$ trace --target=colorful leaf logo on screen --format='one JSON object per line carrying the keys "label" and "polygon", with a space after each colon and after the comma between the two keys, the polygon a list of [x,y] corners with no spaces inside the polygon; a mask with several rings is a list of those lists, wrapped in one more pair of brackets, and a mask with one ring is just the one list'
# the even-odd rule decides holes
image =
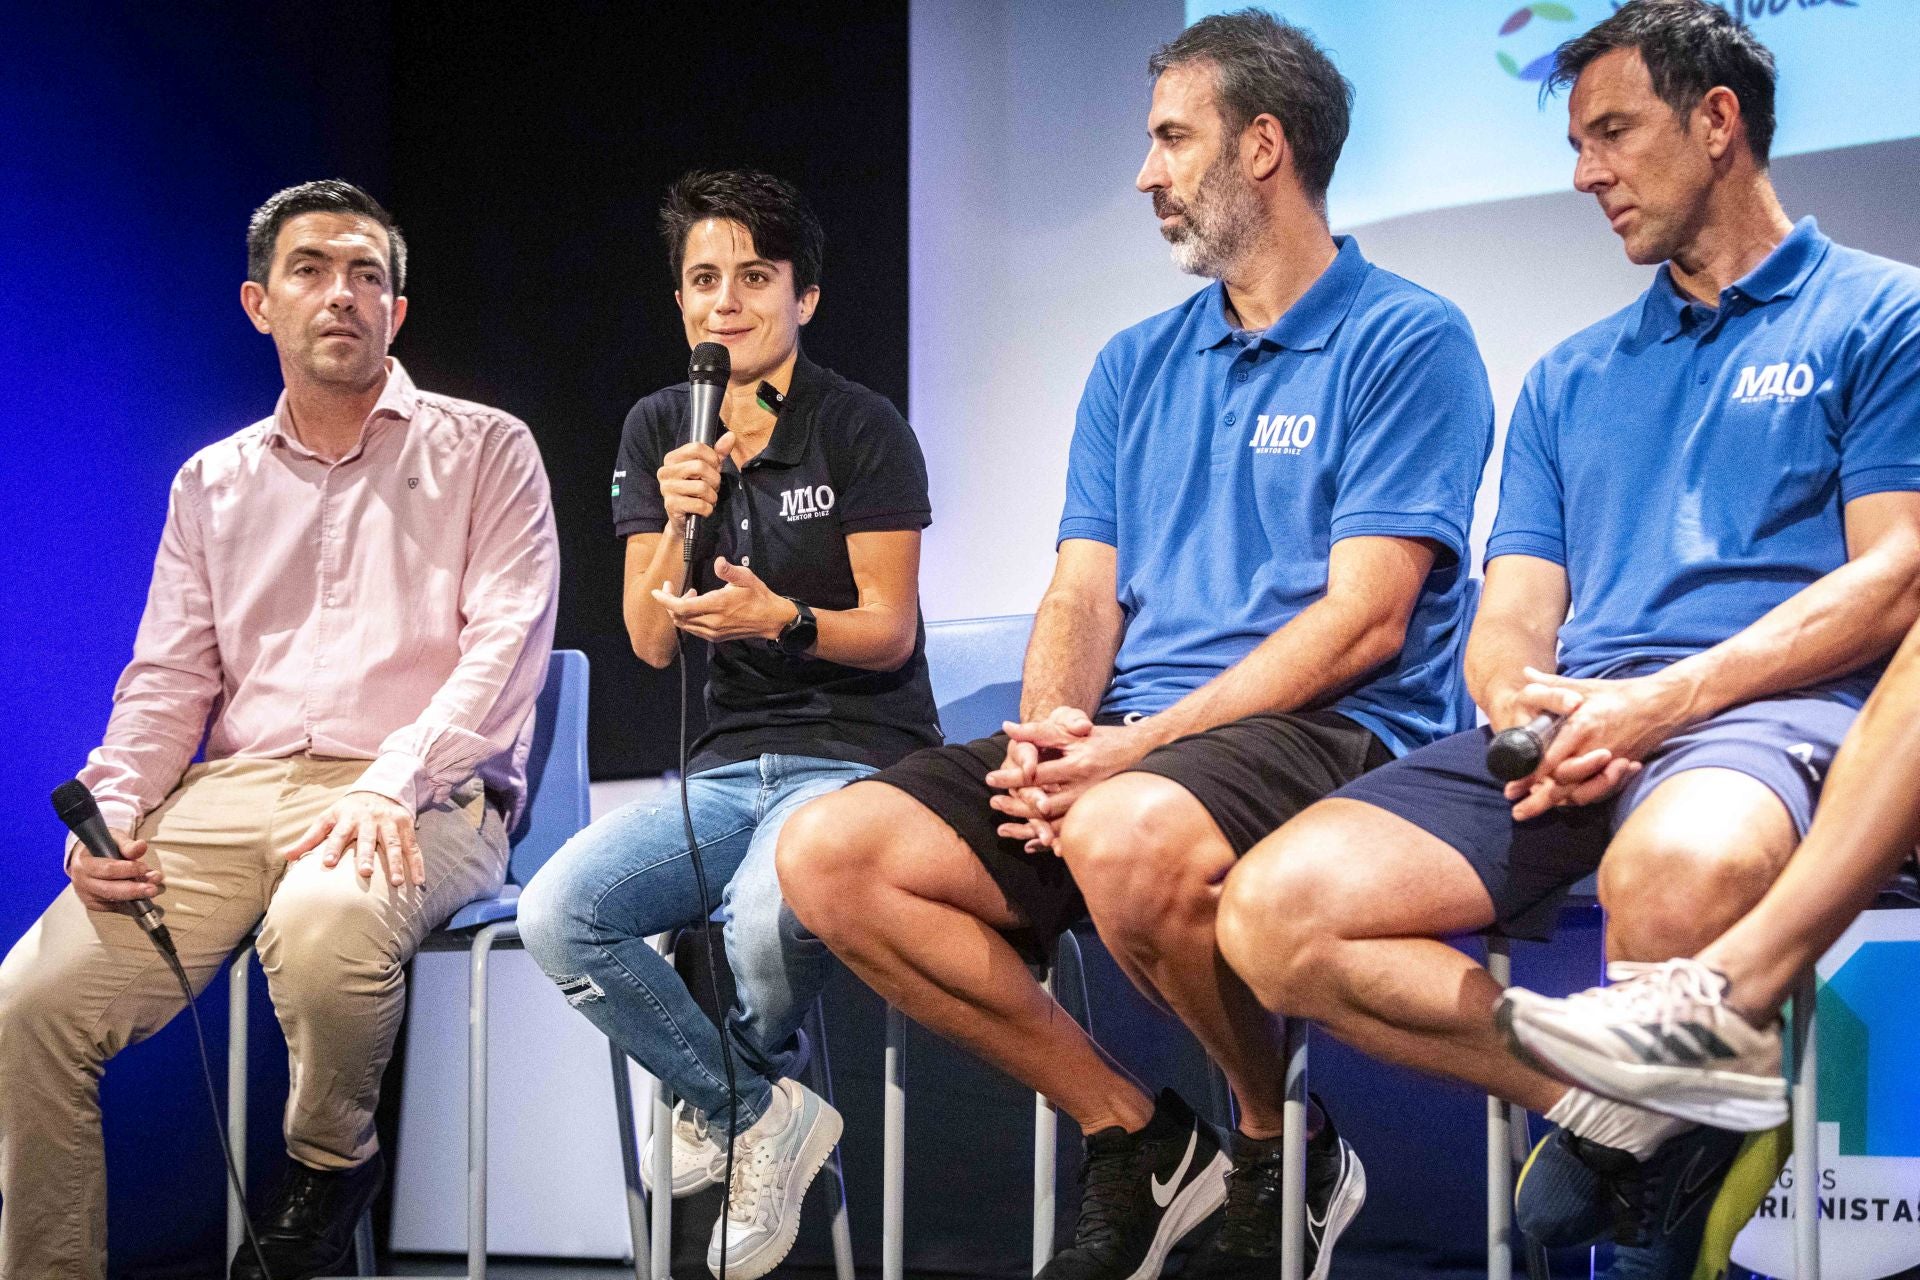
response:
{"label": "colorful leaf logo on screen", "polygon": [[[1512,13],[1501,26],[1498,35],[1504,39],[1530,27],[1536,20],[1555,23],[1572,23],[1576,15],[1567,5],[1543,1],[1522,6]],[[1522,65],[1511,53],[1503,49],[1495,54],[1499,64],[1511,77],[1528,82],[1541,82],[1550,73],[1555,56],[1552,49]]]}

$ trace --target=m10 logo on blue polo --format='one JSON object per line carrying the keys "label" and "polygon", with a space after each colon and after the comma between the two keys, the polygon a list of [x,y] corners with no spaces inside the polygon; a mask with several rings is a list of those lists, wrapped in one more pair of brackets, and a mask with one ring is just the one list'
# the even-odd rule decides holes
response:
{"label": "m10 logo on blue polo", "polygon": [[1771,399],[1785,403],[1795,402],[1812,391],[1816,377],[1808,364],[1783,362],[1766,365],[1751,365],[1742,367],[1730,399],[1737,403],[1752,404]]}
{"label": "m10 logo on blue polo", "polygon": [[[1883,1280],[1920,1268],[1920,1087],[1920,910],[1867,912],[1820,962],[1817,1004],[1822,1280]],[[1788,1165],[1731,1251],[1734,1263],[1762,1275],[1787,1276],[1794,1274],[1792,1171]]]}
{"label": "m10 logo on blue polo", "polygon": [[1317,418],[1310,414],[1259,414],[1249,443],[1256,453],[1298,455],[1312,442],[1317,432]]}

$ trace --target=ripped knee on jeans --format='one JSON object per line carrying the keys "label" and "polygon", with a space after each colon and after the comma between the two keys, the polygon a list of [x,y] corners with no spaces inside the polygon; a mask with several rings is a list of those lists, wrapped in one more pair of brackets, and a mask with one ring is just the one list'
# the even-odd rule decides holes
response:
{"label": "ripped knee on jeans", "polygon": [[585,1003],[605,999],[604,991],[590,975],[582,975],[558,978],[554,981],[570,1006],[577,1007]]}

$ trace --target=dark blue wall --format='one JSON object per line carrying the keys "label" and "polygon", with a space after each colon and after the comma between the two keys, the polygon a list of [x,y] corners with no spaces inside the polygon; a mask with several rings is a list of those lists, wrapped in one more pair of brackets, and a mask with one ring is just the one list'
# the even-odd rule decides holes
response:
{"label": "dark blue wall", "polygon": [[[61,887],[61,833],[46,796],[75,771],[99,736],[137,623],[173,472],[193,450],[270,412],[280,382],[270,341],[254,332],[238,305],[245,218],[267,193],[294,181],[338,173],[386,195],[390,42],[385,4],[336,5],[321,24],[280,5],[96,5],[66,3],[10,7],[0,60],[0,382],[0,481],[7,559],[0,586],[8,659],[0,671],[0,716],[15,744],[0,800],[0,946],[11,946]],[[203,1274],[220,1241],[217,1153],[185,1019],[117,1060],[105,1083],[115,1274]],[[284,1073],[270,1068],[279,1045],[266,1044],[255,1078],[259,1168],[269,1171]],[[206,1000],[215,1055],[224,1054],[224,1006],[217,992]]]}

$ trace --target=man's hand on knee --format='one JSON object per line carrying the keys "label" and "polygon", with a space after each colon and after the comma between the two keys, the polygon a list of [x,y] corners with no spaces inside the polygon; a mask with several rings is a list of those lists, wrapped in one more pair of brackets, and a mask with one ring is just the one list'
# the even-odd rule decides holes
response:
{"label": "man's hand on knee", "polygon": [[351,848],[357,872],[365,879],[374,876],[376,855],[385,866],[389,882],[397,886],[408,880],[415,885],[425,885],[425,865],[415,831],[414,816],[403,804],[372,791],[351,791],[330,805],[285,856],[290,863],[318,850],[326,867],[334,867]]}
{"label": "man's hand on knee", "polygon": [[161,871],[143,860],[148,848],[146,842],[136,840],[128,833],[113,830],[112,835],[126,861],[93,857],[74,840],[68,856],[66,868],[77,896],[88,910],[102,912],[112,911],[127,902],[154,897],[165,882]]}

